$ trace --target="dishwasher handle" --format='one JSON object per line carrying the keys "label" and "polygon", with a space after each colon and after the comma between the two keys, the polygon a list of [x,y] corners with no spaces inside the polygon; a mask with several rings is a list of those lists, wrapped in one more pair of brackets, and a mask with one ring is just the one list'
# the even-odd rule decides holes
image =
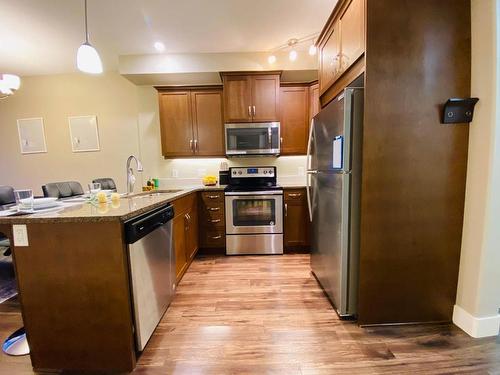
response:
{"label": "dishwasher handle", "polygon": [[124,225],[125,239],[127,244],[131,244],[136,242],[158,228],[164,225],[174,218],[174,210],[173,206],[169,204],[169,205],[161,207],[147,213],[131,219],[125,222]]}

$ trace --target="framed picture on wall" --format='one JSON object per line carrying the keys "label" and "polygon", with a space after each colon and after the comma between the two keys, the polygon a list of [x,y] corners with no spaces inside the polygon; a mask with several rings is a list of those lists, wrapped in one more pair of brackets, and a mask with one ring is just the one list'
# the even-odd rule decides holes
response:
{"label": "framed picture on wall", "polygon": [[96,115],[90,116],[76,116],[68,117],[69,122],[70,138],[73,152],[85,152],[100,151],[99,135]]}
{"label": "framed picture on wall", "polygon": [[47,151],[45,135],[44,130],[43,118],[27,118],[25,119],[18,119],[17,122],[19,140],[21,153],[23,154],[46,153]]}

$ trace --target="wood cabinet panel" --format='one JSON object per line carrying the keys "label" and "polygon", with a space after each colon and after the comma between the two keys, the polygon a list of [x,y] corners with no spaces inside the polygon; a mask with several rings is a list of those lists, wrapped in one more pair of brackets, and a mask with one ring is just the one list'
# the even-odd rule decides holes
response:
{"label": "wood cabinet panel", "polygon": [[365,41],[364,0],[352,0],[345,12],[340,20],[341,38],[341,57],[340,68],[341,72],[346,70],[365,52]]}
{"label": "wood cabinet panel", "polygon": [[251,89],[252,83],[250,77],[247,75],[225,75],[223,77],[224,109],[224,116],[225,122],[252,122],[252,116],[251,107],[252,105],[252,93]]}
{"label": "wood cabinet panel", "polygon": [[252,82],[252,102],[253,120],[254,122],[275,121],[279,121],[280,114],[279,107],[280,79],[279,75],[259,75],[251,76]]}
{"label": "wood cabinet panel", "polygon": [[205,191],[200,194],[200,212],[199,225],[200,231],[199,235],[200,241],[200,247],[205,248],[225,248],[225,217],[224,210],[225,204],[223,191]]}
{"label": "wood cabinet panel", "polygon": [[305,189],[285,189],[284,196],[284,202],[285,206],[284,215],[284,241],[285,249],[307,248],[309,245],[309,230],[310,224],[308,215],[308,211],[306,193]]}
{"label": "wood cabinet panel", "polygon": [[187,220],[184,213],[176,216],[173,220],[173,225],[174,245],[176,260],[176,277],[177,281],[179,281],[187,267],[186,246],[186,240],[185,233],[187,225]]}
{"label": "wood cabinet panel", "polygon": [[324,45],[320,47],[320,59],[319,82],[320,94],[326,91],[326,89],[332,85],[338,75],[340,67],[340,56],[341,52],[340,45],[340,26],[339,22],[335,22],[333,25],[328,38]]}
{"label": "wood cabinet panel", "polygon": [[319,88],[319,84],[317,83],[309,87],[309,96],[310,100],[309,105],[309,126],[313,117],[320,111]]}
{"label": "wood cabinet panel", "polygon": [[306,154],[309,128],[309,114],[308,110],[309,100],[309,90],[307,86],[301,86],[297,87],[281,87],[281,96],[281,155],[291,155]]}
{"label": "wood cabinet panel", "polygon": [[203,90],[201,91],[191,91],[192,114],[195,144],[194,145],[195,154],[199,156],[225,156],[224,137],[224,131],[222,115],[222,90]]}
{"label": "wood cabinet panel", "polygon": [[189,91],[179,91],[177,92],[163,92],[159,94],[160,118],[161,125],[160,128],[161,132],[162,150],[163,156],[191,156],[193,153],[192,143],[194,139],[193,132],[192,121],[191,100]]}

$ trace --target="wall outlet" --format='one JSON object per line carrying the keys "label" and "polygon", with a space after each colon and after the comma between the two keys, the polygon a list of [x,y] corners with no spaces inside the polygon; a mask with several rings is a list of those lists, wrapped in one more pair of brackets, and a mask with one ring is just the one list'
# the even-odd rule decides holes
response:
{"label": "wall outlet", "polygon": [[14,245],[19,247],[24,246],[29,246],[28,236],[27,229],[26,225],[13,225],[12,227],[13,233]]}
{"label": "wall outlet", "polygon": [[206,169],[197,169],[197,175],[198,177],[202,177],[206,175]]}
{"label": "wall outlet", "polygon": [[171,177],[176,178],[178,178],[179,177],[178,172],[178,170],[176,169],[172,169],[171,173]]}
{"label": "wall outlet", "polygon": [[301,176],[305,175],[305,168],[303,167],[298,167],[298,175]]}

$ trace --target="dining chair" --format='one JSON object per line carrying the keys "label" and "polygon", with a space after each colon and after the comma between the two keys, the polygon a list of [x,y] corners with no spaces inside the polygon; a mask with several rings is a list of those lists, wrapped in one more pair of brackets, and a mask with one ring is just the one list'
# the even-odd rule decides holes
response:
{"label": "dining chair", "polygon": [[[29,354],[29,348],[24,327],[21,327],[9,336],[4,342],[1,349],[7,354],[17,356]],[[0,207],[7,207],[15,203],[14,189],[9,186],[0,186]],[[0,235],[0,246],[8,248],[4,253],[4,256],[10,257],[11,255],[10,243],[7,237]],[[13,265],[10,260],[10,265],[12,268],[12,274],[15,274]]]}
{"label": "dining chair", "polygon": [[117,191],[116,185],[113,179],[108,177],[104,178],[97,178],[92,181],[94,183],[100,183],[101,185],[101,189],[106,190],[111,190],[115,192]]}
{"label": "dining chair", "polygon": [[58,182],[48,183],[42,186],[42,190],[45,197],[67,198],[84,194],[83,188],[79,182],[73,181],[68,181],[66,182]]}

